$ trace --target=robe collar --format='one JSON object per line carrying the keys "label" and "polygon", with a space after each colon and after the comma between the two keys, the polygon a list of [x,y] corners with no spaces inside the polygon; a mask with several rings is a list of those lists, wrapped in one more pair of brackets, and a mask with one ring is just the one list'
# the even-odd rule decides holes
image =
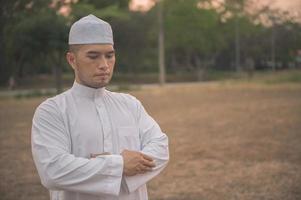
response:
{"label": "robe collar", "polygon": [[84,97],[93,99],[96,98],[103,97],[103,96],[105,92],[105,87],[94,89],[96,88],[93,88],[80,84],[75,81],[70,91],[76,95]]}

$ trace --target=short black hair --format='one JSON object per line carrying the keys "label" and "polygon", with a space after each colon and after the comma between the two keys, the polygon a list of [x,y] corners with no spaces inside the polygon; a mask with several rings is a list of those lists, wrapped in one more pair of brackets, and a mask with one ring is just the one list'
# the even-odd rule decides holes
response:
{"label": "short black hair", "polygon": [[79,52],[77,51],[83,46],[80,44],[71,44],[73,45],[69,45],[69,52],[75,53]]}

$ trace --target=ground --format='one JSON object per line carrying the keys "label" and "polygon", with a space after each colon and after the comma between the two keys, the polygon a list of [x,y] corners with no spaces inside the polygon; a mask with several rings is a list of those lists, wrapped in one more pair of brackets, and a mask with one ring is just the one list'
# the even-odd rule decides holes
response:
{"label": "ground", "polygon": [[[256,199],[291,200],[301,199],[301,84],[277,84],[237,83],[217,82],[215,83],[175,84],[161,88],[153,86],[129,92],[142,101],[147,110],[158,122],[163,130],[169,137],[171,159],[167,168],[157,177],[148,184],[150,200],[197,200],[201,199],[210,200],[252,200]],[[49,199],[47,191],[41,185],[31,157],[30,141],[31,120],[35,107],[46,98],[31,98],[27,99],[0,99],[0,152],[1,156],[0,165],[0,199],[11,200],[40,200]]]}

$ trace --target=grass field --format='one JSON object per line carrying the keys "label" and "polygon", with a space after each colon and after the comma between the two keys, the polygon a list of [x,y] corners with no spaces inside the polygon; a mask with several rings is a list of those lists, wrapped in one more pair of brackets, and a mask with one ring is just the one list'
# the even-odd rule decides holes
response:
{"label": "grass field", "polygon": [[[169,137],[171,158],[169,165],[161,175],[150,182],[148,186],[151,200],[261,200],[296,200],[301,199],[301,84],[269,84],[241,82],[239,83],[215,82],[211,83],[180,84],[170,85],[163,88],[152,87],[130,92],[142,101],[147,110],[158,122]],[[0,167],[0,200],[40,200],[49,199],[47,191],[41,185],[32,161],[30,147],[30,138],[31,120],[35,107],[45,98],[32,98],[28,99],[0,99],[0,152],[1,156]]]}

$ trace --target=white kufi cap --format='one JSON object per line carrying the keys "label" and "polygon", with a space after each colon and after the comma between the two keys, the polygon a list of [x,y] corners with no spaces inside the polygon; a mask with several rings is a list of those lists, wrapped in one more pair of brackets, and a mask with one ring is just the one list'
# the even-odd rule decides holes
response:
{"label": "white kufi cap", "polygon": [[95,16],[91,14],[87,16],[82,18],[74,23],[71,27],[69,34],[69,45],[78,44],[114,44],[113,39],[113,35],[112,30],[110,24],[100,19]]}

